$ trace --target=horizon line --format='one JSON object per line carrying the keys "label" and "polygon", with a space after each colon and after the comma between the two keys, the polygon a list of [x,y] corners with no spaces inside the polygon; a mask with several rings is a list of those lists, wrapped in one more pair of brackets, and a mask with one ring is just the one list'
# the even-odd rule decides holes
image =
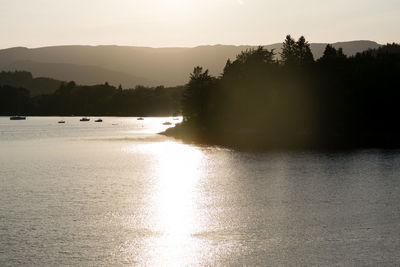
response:
{"label": "horizon line", "polygon": [[[262,44],[223,44],[219,43],[215,44],[201,44],[194,46],[149,46],[135,45],[113,44],[61,44],[38,46],[33,47],[23,46],[0,47],[0,50],[16,49],[20,48],[29,49],[39,49],[43,48],[64,47],[128,47],[137,48],[160,49],[192,49],[202,47],[228,46],[235,47],[247,47],[268,46],[282,44],[284,42],[274,42],[276,43]],[[373,40],[362,39],[357,40],[352,40],[329,42],[313,42],[307,41],[311,44],[334,44],[339,43],[360,42],[371,42],[375,43],[379,45],[385,45]],[[384,44],[398,43],[396,42],[389,42]]]}

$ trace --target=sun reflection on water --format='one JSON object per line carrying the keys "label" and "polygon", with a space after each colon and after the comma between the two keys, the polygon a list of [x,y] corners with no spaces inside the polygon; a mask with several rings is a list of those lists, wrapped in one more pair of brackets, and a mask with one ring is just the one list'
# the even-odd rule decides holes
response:
{"label": "sun reflection on water", "polygon": [[150,261],[152,265],[159,265],[178,266],[187,265],[189,259],[193,260],[197,249],[192,236],[201,221],[197,218],[196,209],[196,204],[199,200],[198,183],[202,176],[202,170],[201,166],[204,156],[203,152],[194,147],[174,142],[161,142],[157,144],[152,144],[147,147],[150,153],[154,153],[157,157],[157,161],[154,167],[155,179],[152,206],[154,210],[154,216],[152,224],[155,231],[162,233],[151,246],[155,251]]}

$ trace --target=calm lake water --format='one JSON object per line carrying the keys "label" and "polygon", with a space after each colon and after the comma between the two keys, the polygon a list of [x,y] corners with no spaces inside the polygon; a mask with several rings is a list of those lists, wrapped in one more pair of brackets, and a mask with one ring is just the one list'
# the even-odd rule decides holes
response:
{"label": "calm lake water", "polygon": [[173,118],[145,118],[144,122],[133,118],[103,118],[104,123],[79,122],[79,118],[64,118],[66,124],[57,124],[58,118],[29,117],[26,121],[13,121],[0,116],[0,266],[56,266],[60,265],[101,266],[135,265],[142,266],[230,265],[237,266],[304,266],[317,265],[376,266],[400,264],[400,151],[367,150],[338,153],[292,152],[249,153],[214,147],[187,145],[155,133],[167,128],[162,123]]}

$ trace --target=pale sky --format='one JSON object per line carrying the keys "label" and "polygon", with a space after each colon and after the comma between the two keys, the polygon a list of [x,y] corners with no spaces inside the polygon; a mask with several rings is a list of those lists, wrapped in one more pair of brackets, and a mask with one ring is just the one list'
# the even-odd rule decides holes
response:
{"label": "pale sky", "polygon": [[303,34],[311,42],[330,42],[356,40],[371,40],[383,43],[400,41],[400,0],[224,0],[0,0],[0,48],[20,46],[33,47],[76,44],[89,45],[126,45],[160,47],[189,47],[211,44],[255,45],[282,42],[287,33],[295,37]]}

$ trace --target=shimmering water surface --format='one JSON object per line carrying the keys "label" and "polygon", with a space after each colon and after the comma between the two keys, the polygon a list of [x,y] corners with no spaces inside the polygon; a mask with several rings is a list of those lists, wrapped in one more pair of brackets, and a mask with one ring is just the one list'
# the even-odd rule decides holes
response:
{"label": "shimmering water surface", "polygon": [[60,265],[101,266],[135,265],[144,266],[227,265],[270,266],[299,266],[320,265],[375,266],[400,265],[400,151],[367,150],[338,153],[293,152],[248,153],[219,148],[189,145],[155,134],[166,128],[162,123],[173,118],[145,118],[144,122],[133,118],[104,118],[104,123],[79,122],[79,118],[64,118],[67,124],[57,124],[58,118],[29,118],[25,121],[12,121],[2,116],[0,123],[0,266],[56,266]]}

